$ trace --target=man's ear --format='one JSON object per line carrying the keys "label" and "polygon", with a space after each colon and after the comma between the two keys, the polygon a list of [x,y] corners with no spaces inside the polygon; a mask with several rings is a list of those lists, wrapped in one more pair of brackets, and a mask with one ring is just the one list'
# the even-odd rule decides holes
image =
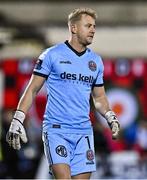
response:
{"label": "man's ear", "polygon": [[72,34],[76,34],[77,28],[76,24],[71,24],[70,27]]}

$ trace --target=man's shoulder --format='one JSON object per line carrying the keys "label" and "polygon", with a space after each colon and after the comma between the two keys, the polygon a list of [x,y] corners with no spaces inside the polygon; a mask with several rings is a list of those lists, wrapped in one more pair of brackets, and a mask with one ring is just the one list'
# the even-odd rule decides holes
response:
{"label": "man's shoulder", "polygon": [[47,49],[48,52],[54,52],[63,50],[64,46],[64,43],[59,43],[57,44],[52,46]]}
{"label": "man's shoulder", "polygon": [[50,56],[57,54],[60,50],[61,52],[61,48],[62,50],[64,45],[63,43],[59,43],[59,44],[54,45],[47,48],[43,50],[44,51],[40,54],[40,58],[42,59],[47,56],[47,57]]}
{"label": "man's shoulder", "polygon": [[102,59],[101,55],[89,48],[88,47],[88,52],[92,54],[90,55],[94,57],[93,58],[101,60]]}

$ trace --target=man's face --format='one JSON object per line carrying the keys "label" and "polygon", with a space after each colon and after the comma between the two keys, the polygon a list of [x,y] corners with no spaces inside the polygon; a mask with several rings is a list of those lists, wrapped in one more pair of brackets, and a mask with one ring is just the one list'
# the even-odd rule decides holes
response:
{"label": "man's face", "polygon": [[75,33],[78,39],[79,43],[80,43],[85,46],[86,46],[92,43],[93,38],[95,33],[95,21],[91,16],[87,15],[83,14],[85,15],[82,15],[81,20],[76,23],[75,26]]}

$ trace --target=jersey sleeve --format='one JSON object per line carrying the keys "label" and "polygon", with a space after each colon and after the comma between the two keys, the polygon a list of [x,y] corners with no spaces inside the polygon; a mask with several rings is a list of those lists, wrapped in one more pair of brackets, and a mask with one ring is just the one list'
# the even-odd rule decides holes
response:
{"label": "jersey sleeve", "polygon": [[98,65],[97,63],[98,68],[98,72],[97,77],[93,85],[94,86],[103,86],[104,84],[103,75],[104,77],[104,67],[103,62],[100,56],[98,56]]}
{"label": "jersey sleeve", "polygon": [[40,55],[38,58],[38,60],[36,62],[33,72],[33,74],[38,75],[43,77],[48,78],[48,77],[50,73],[52,64],[51,57],[51,56],[48,49],[46,50],[41,54]]}

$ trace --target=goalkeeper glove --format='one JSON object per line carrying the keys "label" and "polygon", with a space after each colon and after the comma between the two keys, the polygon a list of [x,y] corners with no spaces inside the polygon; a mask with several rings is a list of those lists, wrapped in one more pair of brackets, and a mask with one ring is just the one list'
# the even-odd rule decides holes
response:
{"label": "goalkeeper glove", "polygon": [[112,133],[112,139],[117,139],[119,134],[120,129],[120,125],[115,113],[112,111],[108,111],[105,115],[105,119],[107,120],[108,124],[111,129]]}
{"label": "goalkeeper glove", "polygon": [[15,149],[19,150],[21,147],[20,140],[23,140],[21,141],[25,143],[27,142],[27,138],[25,130],[23,126],[23,122],[25,118],[25,114],[21,111],[20,110],[16,110],[15,114],[14,115],[13,119],[10,125],[9,131],[7,132],[6,139],[7,143],[8,141],[9,146],[11,146]]}

